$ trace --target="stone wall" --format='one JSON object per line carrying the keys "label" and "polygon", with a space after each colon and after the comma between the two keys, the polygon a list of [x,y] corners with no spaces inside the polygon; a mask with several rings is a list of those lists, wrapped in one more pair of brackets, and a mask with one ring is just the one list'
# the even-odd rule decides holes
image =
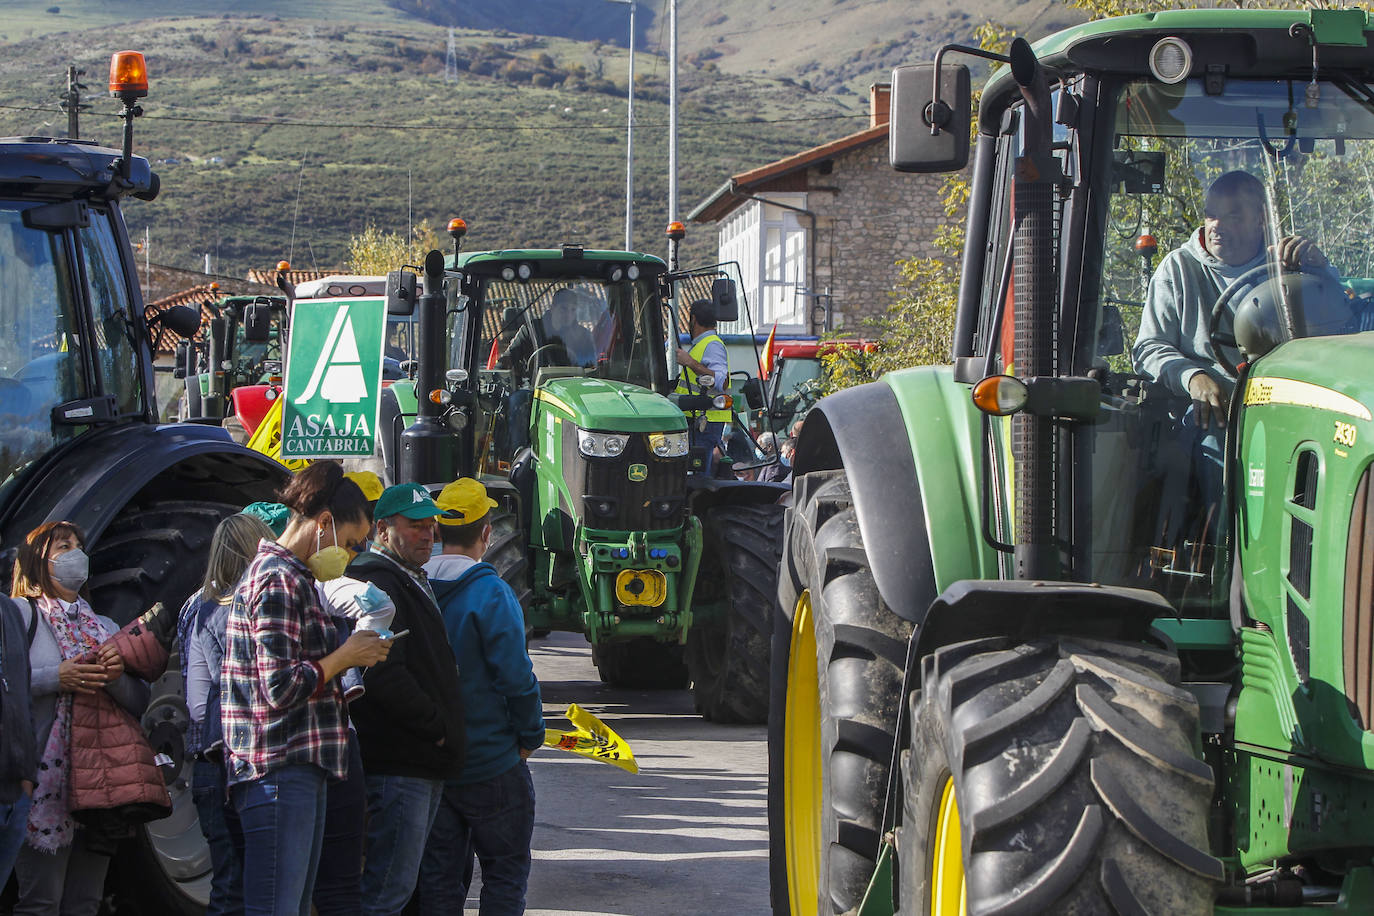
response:
{"label": "stone wall", "polygon": [[941,255],[933,242],[938,229],[946,222],[939,194],[947,176],[898,173],[889,166],[887,142],[880,142],[834,157],[829,175],[814,166],[808,170],[808,208],[816,214],[816,279],[812,287],[819,292],[830,291],[833,327],[856,330],[864,317],[880,315],[888,308],[898,273],[896,262],[900,259]]}

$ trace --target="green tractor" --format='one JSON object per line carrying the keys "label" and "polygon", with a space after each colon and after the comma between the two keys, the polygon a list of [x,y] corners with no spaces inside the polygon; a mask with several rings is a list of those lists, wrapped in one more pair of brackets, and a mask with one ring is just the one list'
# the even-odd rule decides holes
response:
{"label": "green tractor", "polygon": [[[894,72],[891,155],[900,171],[960,170],[977,135],[952,366],[907,369],[820,400],[799,436],[773,647],[769,800],[773,909],[776,914],[1371,913],[1374,905],[1374,337],[1370,228],[1374,218],[1374,30],[1364,10],[1185,10],[1090,22],[1002,55],[949,46],[929,65]],[[1238,170],[1262,190],[1251,200],[1263,235],[1252,267],[1224,259],[1230,281],[1186,300],[1169,288],[1177,254],[1153,270],[1154,251],[1218,245],[1228,218],[1206,192],[1220,175]],[[1167,302],[1199,331],[1203,358],[1188,357],[1186,331],[1170,345],[1215,384],[1224,426],[1202,424],[1200,407],[1147,355],[1168,325]],[[956,52],[998,59],[971,125],[969,70],[947,61]],[[1289,270],[1274,255],[1297,236],[1320,251]]]}
{"label": "green tractor", "polygon": [[424,295],[416,295],[414,273],[395,272],[389,284],[388,308],[394,314],[420,309],[416,381],[400,381],[384,391],[378,428],[388,479],[438,485],[462,475],[480,477],[502,504],[488,558],[517,587],[532,631],[565,630],[586,634],[602,679],[622,686],[678,688],[692,684],[698,712],[718,722],[764,722],[768,698],[767,665],[786,486],[705,475],[704,453],[690,448],[687,410],[729,406],[729,395],[719,392],[675,394],[676,302],[713,292],[728,319],[736,286],[717,271],[670,274],[662,260],[646,254],[565,248],[469,252],[447,258],[432,251],[425,267]]}
{"label": "green tractor", "polygon": [[210,315],[200,339],[178,341],[174,376],[185,381],[185,389],[180,402],[179,420],[223,426],[236,441],[245,444],[265,415],[281,388],[288,329],[288,306],[284,296],[228,296],[202,304]]}

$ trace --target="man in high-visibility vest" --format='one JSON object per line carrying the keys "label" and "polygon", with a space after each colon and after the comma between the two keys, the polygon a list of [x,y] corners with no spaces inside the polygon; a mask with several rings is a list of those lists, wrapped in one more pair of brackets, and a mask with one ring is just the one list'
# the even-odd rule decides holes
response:
{"label": "man in high-visibility vest", "polygon": [[[728,392],[729,380],[728,354],[724,343],[715,331],[717,322],[713,303],[708,299],[697,299],[689,307],[690,348],[678,348],[677,359],[682,371],[676,391],[681,394],[697,394],[714,390]],[[725,429],[732,419],[731,409],[727,408],[687,412],[691,446],[706,446],[708,452],[706,469],[708,474],[714,466],[717,448],[721,448]]]}

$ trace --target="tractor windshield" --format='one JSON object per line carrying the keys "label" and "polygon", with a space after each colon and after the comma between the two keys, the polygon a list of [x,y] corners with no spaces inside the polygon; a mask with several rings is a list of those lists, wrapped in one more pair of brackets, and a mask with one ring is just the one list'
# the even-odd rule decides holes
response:
{"label": "tractor windshield", "polygon": [[71,266],[62,235],[24,226],[21,213],[27,204],[0,202],[0,341],[0,493],[9,488],[27,466],[64,440],[73,437],[81,427],[54,424],[51,411],[58,404],[90,396],[81,362],[80,332]]}
{"label": "tractor windshield", "polygon": [[[652,305],[657,301],[652,284],[645,280],[608,282],[597,279],[563,278],[522,282],[493,279],[485,282],[483,299],[485,303],[484,346],[489,347],[498,367],[512,369],[519,383],[530,383],[539,369],[562,368],[645,387],[654,387],[656,377],[663,371],[655,367],[661,351],[653,325]],[[491,343],[492,333],[501,329],[494,348]]]}
{"label": "tractor windshield", "polygon": [[[1180,603],[1221,608],[1225,599],[1227,526],[1222,486],[1227,429],[1223,426],[1240,365],[1255,362],[1294,337],[1343,334],[1374,328],[1374,251],[1367,228],[1374,223],[1374,106],[1369,89],[1358,83],[1320,80],[1227,80],[1209,87],[1199,78],[1170,86],[1149,79],[1125,83],[1117,89],[1111,148],[1102,152],[1105,179],[1100,183],[1101,283],[1096,300],[1084,289],[1084,308],[1096,311],[1096,333],[1077,356],[1105,382],[1105,417],[1092,431],[1095,504],[1089,575],[1096,581],[1154,587]],[[1133,496],[1122,497],[1122,480],[1131,481]]]}

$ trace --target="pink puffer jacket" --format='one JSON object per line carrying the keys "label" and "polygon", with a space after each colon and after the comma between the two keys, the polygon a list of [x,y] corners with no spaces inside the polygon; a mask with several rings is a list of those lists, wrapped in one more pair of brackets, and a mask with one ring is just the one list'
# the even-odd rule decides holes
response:
{"label": "pink puffer jacket", "polygon": [[[70,807],[79,821],[82,811],[116,809],[123,820],[134,824],[162,818],[171,813],[171,801],[162,775],[138,719],[116,703],[104,690],[74,696],[72,713]],[[160,604],[143,617],[127,625],[103,644],[115,646],[123,659],[126,673],[151,682],[164,674],[169,652],[146,622],[162,608]],[[79,661],[95,661],[93,654]]]}

